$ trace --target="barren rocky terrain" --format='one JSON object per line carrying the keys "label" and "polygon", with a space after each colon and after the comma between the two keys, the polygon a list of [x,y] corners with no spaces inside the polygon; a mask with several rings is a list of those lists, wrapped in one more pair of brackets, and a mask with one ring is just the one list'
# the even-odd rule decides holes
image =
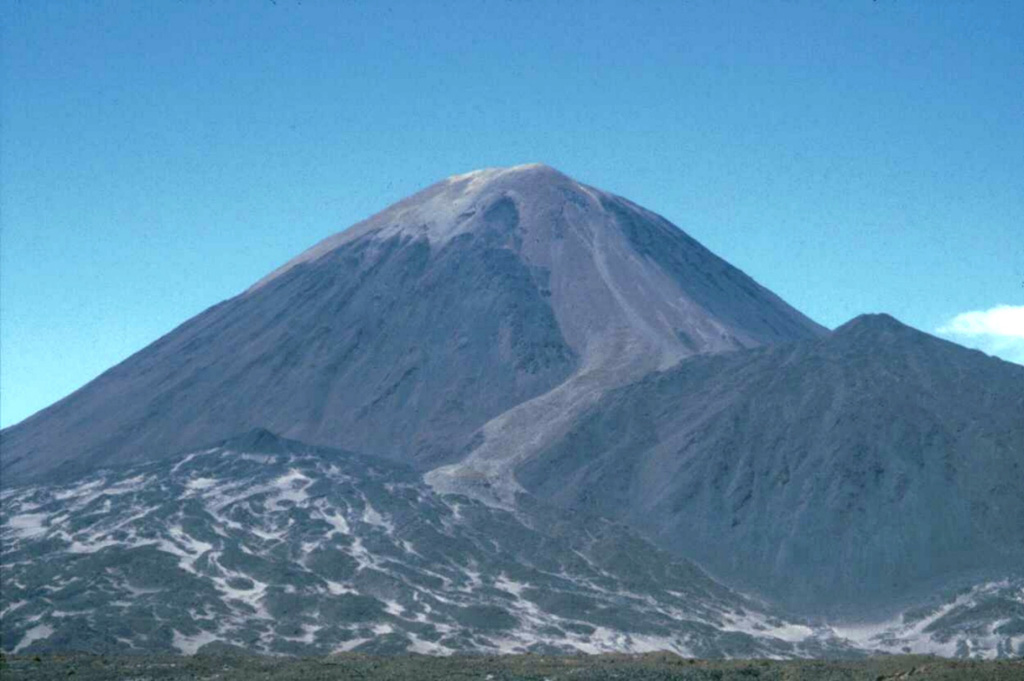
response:
{"label": "barren rocky terrain", "polygon": [[69,678],[85,681],[113,679],[253,681],[325,680],[410,681],[794,681],[1018,681],[1024,677],[1024,660],[966,661],[930,657],[898,656],[852,661],[807,660],[791,661],[757,660],[729,661],[696,660],[663,653],[638,655],[514,656],[467,656],[432,658],[419,656],[375,657],[348,653],[324,658],[285,659],[240,655],[234,650],[191,657],[62,655],[10,656],[0,663],[5,678],[64,681]]}

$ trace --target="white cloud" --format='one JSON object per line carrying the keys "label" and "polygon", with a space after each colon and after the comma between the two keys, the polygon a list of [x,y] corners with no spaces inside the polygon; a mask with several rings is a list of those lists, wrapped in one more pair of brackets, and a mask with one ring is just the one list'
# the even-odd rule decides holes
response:
{"label": "white cloud", "polygon": [[994,336],[1024,339],[1024,306],[1016,306],[1000,305],[985,311],[972,311],[959,314],[944,326],[937,329],[941,333],[974,336]]}
{"label": "white cloud", "polygon": [[945,335],[965,345],[976,348],[1016,363],[1024,364],[1024,306],[1000,305],[987,310],[971,311],[958,314],[945,324],[937,329],[938,333]]}

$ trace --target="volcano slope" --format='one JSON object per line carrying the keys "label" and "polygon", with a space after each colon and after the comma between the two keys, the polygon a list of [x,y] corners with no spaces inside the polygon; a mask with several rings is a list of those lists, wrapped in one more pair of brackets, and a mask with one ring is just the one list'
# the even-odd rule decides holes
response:
{"label": "volcano slope", "polygon": [[[100,466],[178,452],[260,427],[306,442],[410,461],[422,469],[462,459],[470,447],[480,462],[518,461],[563,431],[572,418],[610,387],[625,384],[687,356],[819,336],[824,330],[661,218],[621,198],[581,184],[545,165],[478,171],[449,178],[316,245],[242,293],[205,311],[54,405],[0,433],[0,470],[7,484],[40,476],[83,473]],[[513,481],[500,467],[493,476],[498,483]],[[480,465],[462,478],[479,476]]]}
{"label": "volcano slope", "polygon": [[0,650],[10,653],[69,651],[193,654],[204,647],[213,655],[226,644],[254,652],[316,656],[341,651],[380,653],[675,651],[685,655],[707,657],[852,655],[861,650],[829,631],[778,618],[771,610],[716,583],[691,564],[654,548],[622,525],[533,505],[510,513],[465,497],[436,495],[408,465],[302,444],[257,431],[180,456],[99,471],[67,484],[9,487],[0,496],[0,562]]}
{"label": "volcano slope", "polygon": [[1024,368],[924,334],[883,315],[867,315],[853,320],[822,339],[692,359],[608,394],[589,409],[565,436],[517,469],[518,480],[531,492],[560,505],[619,518],[643,530],[658,544],[691,558],[728,584],[750,589],[798,611],[822,615],[877,618],[948,586],[980,583],[1024,571]]}
{"label": "volcano slope", "polygon": [[637,652],[660,650],[701,657],[840,657],[913,652],[985,658],[1024,656],[1024,578],[968,590],[869,627],[833,627],[790,616],[718,584],[694,565],[652,546],[626,527],[598,517],[560,511],[522,496],[515,512],[490,507],[466,496],[438,495],[407,465],[284,440],[264,430],[255,432],[175,457],[98,471],[71,482],[6,487],[0,495],[0,652],[17,655],[87,651],[99,654],[205,653],[215,659],[241,651],[309,656],[347,651],[382,654]]}

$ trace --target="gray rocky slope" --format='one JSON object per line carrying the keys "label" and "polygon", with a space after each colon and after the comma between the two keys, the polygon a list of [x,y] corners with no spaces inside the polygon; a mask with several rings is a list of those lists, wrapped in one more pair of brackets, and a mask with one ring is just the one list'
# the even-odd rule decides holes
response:
{"label": "gray rocky slope", "polygon": [[1024,579],[981,584],[869,626],[835,627],[791,617],[717,583],[692,564],[653,547],[624,526],[584,514],[566,514],[524,497],[515,512],[494,508],[467,497],[437,494],[408,466],[284,440],[264,431],[256,432],[161,461],[100,470],[72,482],[8,487],[0,495],[0,651],[20,653],[86,651],[97,653],[225,652],[224,645],[265,653],[319,655],[343,651],[386,653],[639,652],[666,649],[688,657],[845,657],[882,652],[922,652],[964,657],[1004,657],[1024,654]]}
{"label": "gray rocky slope", "polygon": [[445,478],[457,479],[490,472],[498,480],[511,481],[495,463],[520,460],[563,431],[572,418],[604,392],[696,353],[725,351],[820,335],[824,330],[658,216],[616,196],[585,186],[544,165],[478,171],[444,180],[313,247],[239,295],[203,312],[61,401],[0,433],[0,471],[9,483],[43,475],[80,473],[101,465],[182,451],[259,426],[307,442],[411,461],[422,469],[460,460],[472,446],[476,463]]}
{"label": "gray rocky slope", "polygon": [[176,457],[94,472],[73,482],[7,487],[0,497],[0,651],[21,653],[87,651],[96,653],[225,652],[224,645],[273,654],[320,655],[342,651],[388,653],[639,652],[666,649],[688,657],[844,657],[883,652],[912,652],[991,658],[1024,654],[1024,580],[1002,580],[951,593],[883,622],[839,627],[789,616],[717,583],[692,564],[653,547],[627,528],[593,516],[565,513],[522,497],[515,512],[494,508],[467,497],[437,494],[408,466],[284,440],[264,431],[256,432]]}
{"label": "gray rocky slope", "polygon": [[850,655],[860,650],[828,629],[784,620],[760,604],[719,585],[694,566],[654,548],[623,527],[600,519],[564,515],[537,505],[523,505],[512,514],[464,497],[437,495],[406,465],[286,441],[262,431],[177,457],[96,472],[70,483],[7,488],[1,497],[0,650],[23,653],[46,651],[196,652],[204,646],[226,644],[264,653],[321,654],[350,650],[381,653],[673,651],[699,657]]}
{"label": "gray rocky slope", "polygon": [[517,470],[521,486],[554,503],[620,519],[644,530],[656,544],[691,558],[725,583],[754,591],[798,611],[854,617],[880,616],[946,587],[1024,574],[1024,368],[924,334],[882,314],[855,318],[825,338],[688,360],[673,368],[611,392],[588,410],[567,434]]}

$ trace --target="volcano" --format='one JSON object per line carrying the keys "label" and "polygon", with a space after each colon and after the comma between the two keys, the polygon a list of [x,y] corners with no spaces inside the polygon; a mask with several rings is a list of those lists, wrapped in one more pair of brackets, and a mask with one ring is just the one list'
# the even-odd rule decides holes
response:
{"label": "volcano", "polygon": [[576,416],[607,391],[696,354],[722,352],[821,336],[825,330],[662,218],[622,198],[582,184],[543,164],[476,171],[448,178],[315,245],[235,297],[206,310],[54,405],[3,431],[0,469],[7,483],[50,475],[75,475],[101,467],[170,455],[260,427],[314,445],[337,447],[410,463],[424,471],[474,455],[472,475],[439,476],[449,487],[487,472],[500,486],[515,487],[504,469],[561,435]]}
{"label": "volcano", "polygon": [[[5,571],[1,602],[8,649],[81,644],[98,651],[129,638],[109,638],[133,589],[173,584],[149,603],[174,617],[127,645],[190,652],[216,639],[268,652],[358,650],[422,651],[643,650],[651,646],[716,655],[831,655],[858,650],[1008,655],[1024,651],[1024,369],[924,334],[885,315],[864,315],[830,333],[664,219],[619,196],[580,183],[545,165],[480,170],[448,178],[315,245],[240,293],[193,318],[64,399],[0,433],[0,533]],[[204,597],[211,599],[208,626],[188,621]],[[139,610],[131,620],[144,629],[155,621]],[[455,602],[445,594],[454,584],[466,593]]]}

